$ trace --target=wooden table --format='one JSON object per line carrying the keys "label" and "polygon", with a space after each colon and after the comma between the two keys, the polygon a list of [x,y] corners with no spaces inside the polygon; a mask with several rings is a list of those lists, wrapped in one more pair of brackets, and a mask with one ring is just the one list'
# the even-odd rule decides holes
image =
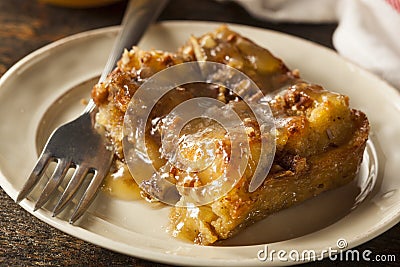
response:
{"label": "wooden table", "polygon": [[[70,265],[85,266],[164,266],[159,264],[120,254],[83,241],[68,235],[42,222],[21,208],[1,189],[0,194],[0,266],[29,266],[33,265],[48,266]],[[32,0],[1,0],[0,5],[0,77],[9,68],[20,59],[31,52],[51,42],[72,34],[92,29],[119,24],[126,4],[126,0],[106,7],[89,9],[70,9],[51,6]],[[159,20],[208,20],[244,24],[276,30],[299,36],[332,48],[331,37],[336,25],[332,24],[318,24],[314,25],[270,23],[252,18],[246,11],[236,4],[231,2],[216,2],[209,0],[194,1],[180,0],[172,0],[162,14]],[[392,263],[386,262],[386,266],[398,266],[400,262],[400,223],[378,237],[358,247],[360,251],[368,249],[377,255],[396,255],[397,261]],[[368,265],[364,262],[335,262],[335,265],[343,266]],[[331,261],[326,260],[309,264],[313,266],[320,266],[333,265]]]}

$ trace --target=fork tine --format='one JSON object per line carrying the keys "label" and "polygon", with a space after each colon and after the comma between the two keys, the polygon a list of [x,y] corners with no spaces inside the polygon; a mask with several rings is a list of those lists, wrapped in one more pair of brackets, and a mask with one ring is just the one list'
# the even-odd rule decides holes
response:
{"label": "fork tine", "polygon": [[77,206],[70,218],[69,223],[73,224],[74,222],[80,218],[87,209],[91,203],[94,199],[96,194],[97,194],[98,190],[102,183],[106,175],[106,173],[95,171],[93,178]]}
{"label": "fork tine", "polygon": [[72,177],[65,190],[60,199],[56,205],[53,210],[53,217],[58,215],[64,208],[65,206],[70,200],[74,195],[79,188],[84,179],[88,173],[88,168],[82,165],[81,166],[77,166],[77,167]]}
{"label": "fork tine", "polygon": [[28,179],[19,193],[16,199],[16,203],[18,203],[28,195],[40,179],[42,175],[44,170],[47,166],[49,164],[50,158],[51,158],[50,153],[44,153],[38,158],[37,162]]}
{"label": "fork tine", "polygon": [[60,159],[53,174],[47,183],[34,207],[34,211],[35,211],[43,206],[49,199],[54,191],[59,185],[65,176],[71,164],[71,161],[67,159]]}

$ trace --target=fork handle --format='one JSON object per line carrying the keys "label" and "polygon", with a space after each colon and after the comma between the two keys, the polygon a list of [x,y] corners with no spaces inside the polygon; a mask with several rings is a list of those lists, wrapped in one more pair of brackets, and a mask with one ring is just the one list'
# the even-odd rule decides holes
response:
{"label": "fork handle", "polygon": [[[164,8],[168,1],[169,0],[130,0],[127,6],[118,35],[115,41],[109,57],[98,82],[99,83],[104,82],[107,76],[115,67],[125,48],[130,49],[133,45],[137,45],[144,33],[152,22],[156,19]],[[97,108],[92,98],[85,109],[84,113],[91,113]]]}

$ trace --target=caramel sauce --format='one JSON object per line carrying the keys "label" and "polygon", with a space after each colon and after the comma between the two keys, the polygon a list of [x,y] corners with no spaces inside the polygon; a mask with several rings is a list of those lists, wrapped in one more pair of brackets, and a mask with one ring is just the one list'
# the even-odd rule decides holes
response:
{"label": "caramel sauce", "polygon": [[122,200],[126,200],[130,201],[137,200],[141,199],[141,191],[139,187],[132,177],[126,165],[120,162],[116,162],[116,166],[115,171],[109,173],[106,177],[103,183],[102,190],[104,192],[111,196]]}

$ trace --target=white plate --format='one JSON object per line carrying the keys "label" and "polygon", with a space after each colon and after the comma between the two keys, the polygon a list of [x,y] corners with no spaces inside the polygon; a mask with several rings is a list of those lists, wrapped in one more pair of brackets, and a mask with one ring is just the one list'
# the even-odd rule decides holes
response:
{"label": "white plate", "polygon": [[[354,183],[339,189],[325,193],[318,197],[274,215],[248,229],[233,239],[214,247],[202,247],[171,238],[166,232],[168,208],[154,207],[143,201],[130,202],[113,199],[101,193],[86,215],[74,226],[59,218],[53,218],[46,208],[32,212],[37,192],[28,199],[21,202],[21,206],[45,222],[71,235],[115,251],[142,258],[165,263],[192,265],[227,265],[234,266],[257,265],[287,265],[295,262],[278,260],[262,262],[257,259],[257,253],[268,245],[269,250],[299,251],[314,250],[318,253],[329,248],[338,249],[336,242],[340,239],[346,239],[348,249],[370,240],[399,222],[400,216],[400,163],[399,141],[400,125],[397,120],[400,114],[400,94],[378,78],[340,58],[335,52],[307,41],[283,34],[245,26],[231,25],[234,29],[270,50],[285,61],[290,68],[298,68],[304,78],[350,96],[352,106],[364,111],[370,120],[372,133],[360,174]],[[1,116],[0,133],[2,141],[0,145],[0,185],[14,200],[31,170],[37,157],[37,150],[55,126],[79,114],[83,107],[79,99],[89,97],[90,86],[95,82],[92,78],[100,74],[118,28],[107,28],[74,35],[51,44],[27,56],[10,69],[0,80],[0,112]],[[142,40],[141,47],[175,51],[192,34],[199,35],[217,28],[217,23],[193,22],[166,22],[153,27]],[[361,197],[359,187],[365,189]]]}

